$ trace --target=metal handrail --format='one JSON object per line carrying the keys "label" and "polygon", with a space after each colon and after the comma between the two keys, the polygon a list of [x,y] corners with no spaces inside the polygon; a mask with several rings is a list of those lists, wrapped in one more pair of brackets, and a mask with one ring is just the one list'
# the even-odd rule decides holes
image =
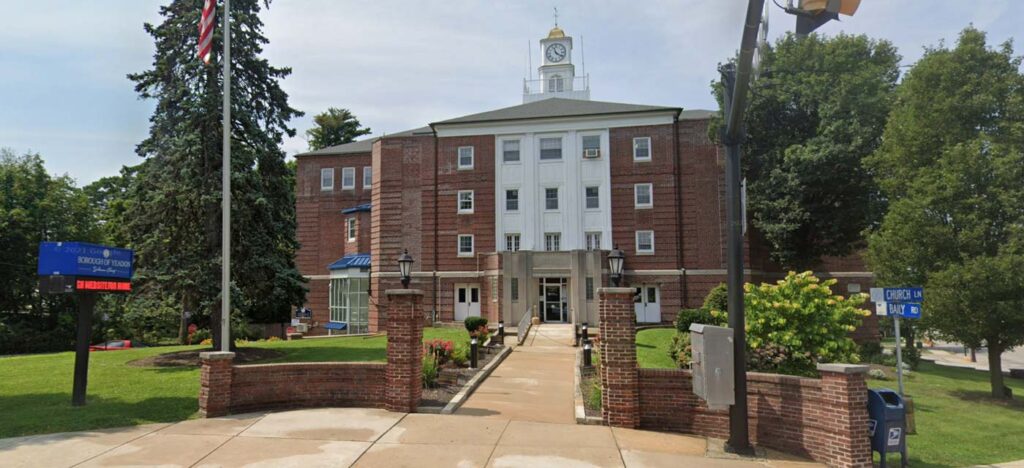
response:
{"label": "metal handrail", "polygon": [[532,305],[526,312],[519,322],[517,326],[517,336],[518,344],[521,345],[524,341],[528,331],[532,323]]}

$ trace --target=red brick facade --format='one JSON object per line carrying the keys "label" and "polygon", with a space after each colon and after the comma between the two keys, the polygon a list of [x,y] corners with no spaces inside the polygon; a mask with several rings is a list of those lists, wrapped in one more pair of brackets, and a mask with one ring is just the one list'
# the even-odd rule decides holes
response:
{"label": "red brick facade", "polygon": [[635,326],[632,288],[600,288],[598,292],[599,302],[599,316],[601,324],[601,337],[599,344],[601,355],[600,377],[602,385],[602,418],[605,424],[618,427],[635,428],[639,427],[638,390],[638,378],[636,361]]}
{"label": "red brick facade", "polygon": [[386,410],[400,412],[415,412],[422,393],[423,320],[422,309],[422,291],[406,289],[386,291],[389,303],[387,326],[387,351],[388,361],[386,369],[384,401]]}

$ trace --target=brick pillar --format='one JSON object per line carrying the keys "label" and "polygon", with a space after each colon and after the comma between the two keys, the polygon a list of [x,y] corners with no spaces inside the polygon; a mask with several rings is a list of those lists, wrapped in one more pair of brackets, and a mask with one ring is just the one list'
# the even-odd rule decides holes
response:
{"label": "brick pillar", "polygon": [[415,412],[422,393],[422,359],[423,347],[422,340],[423,334],[422,291],[413,289],[391,289],[384,292],[388,299],[386,328],[387,332],[387,354],[385,408],[390,411],[401,412]]}
{"label": "brick pillar", "polygon": [[600,372],[602,387],[602,416],[605,423],[616,427],[637,428],[639,424],[638,377],[635,342],[635,331],[634,288],[616,288],[598,288],[599,306],[601,367]]}
{"label": "brick pillar", "polygon": [[233,359],[236,353],[230,352],[201,352],[200,356],[201,364],[201,384],[199,396],[199,412],[204,417],[216,417],[229,414],[231,399],[232,372]]}
{"label": "brick pillar", "polygon": [[870,441],[868,432],[867,387],[865,376],[869,368],[863,365],[841,364],[820,364],[816,367],[820,373],[823,394],[830,403],[821,409],[825,414],[820,418],[831,426],[828,439],[825,443],[829,445],[828,460],[821,460],[830,466],[839,467],[873,467]]}

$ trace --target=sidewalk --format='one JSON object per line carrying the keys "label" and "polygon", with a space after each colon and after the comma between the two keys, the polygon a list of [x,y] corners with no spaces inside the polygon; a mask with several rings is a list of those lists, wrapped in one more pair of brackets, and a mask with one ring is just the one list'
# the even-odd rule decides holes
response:
{"label": "sidewalk", "polygon": [[[983,371],[989,371],[987,348],[979,348],[976,352],[976,362],[970,362],[969,349],[965,356],[963,346],[958,344],[950,343],[936,342],[934,346],[926,346],[922,348],[922,358],[930,360],[934,360],[937,364],[955,367],[972,368]],[[1024,369],[1024,348],[1020,348],[1002,353],[1002,372],[1007,373],[1012,369]]]}
{"label": "sidewalk", "polygon": [[782,467],[815,466],[776,454],[773,461],[746,461],[704,458],[708,443],[700,437],[603,427],[518,421],[493,417],[391,413],[378,409],[330,408],[191,420],[171,425],[159,424],[109,430],[45,435],[0,440],[0,467],[71,467],[160,465],[170,467],[234,467],[251,466],[284,467],[616,467]]}

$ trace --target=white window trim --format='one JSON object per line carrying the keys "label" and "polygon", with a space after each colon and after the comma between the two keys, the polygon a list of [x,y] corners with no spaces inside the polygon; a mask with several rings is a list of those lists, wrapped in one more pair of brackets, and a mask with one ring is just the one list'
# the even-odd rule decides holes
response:
{"label": "white window trim", "polygon": [[[643,183],[639,184],[634,184],[634,207],[637,209],[646,209],[653,208],[653,184],[649,183]],[[638,188],[642,186],[646,186],[648,190],[650,201],[649,203],[641,204],[638,200]]]}
{"label": "white window trim", "polygon": [[[585,185],[584,188],[583,206],[585,211],[591,212],[600,211],[602,206],[601,199],[601,193],[600,184],[595,185]],[[587,206],[587,198],[588,200],[587,191],[588,188],[596,188],[598,192],[597,195],[597,208],[592,208]]]}
{"label": "white window trim", "polygon": [[[474,168],[475,160],[475,150],[473,146],[459,146],[456,153],[457,163],[457,168],[460,170],[470,170]],[[462,158],[461,154],[463,149],[469,149],[470,165],[462,165]]]}
{"label": "white window trim", "polygon": [[363,189],[372,189],[372,166],[363,166]]}
{"label": "white window trim", "polygon": [[[585,160],[601,160],[604,156],[602,134],[600,133],[585,133],[580,135],[579,140],[579,157]],[[599,157],[591,159],[583,158],[583,153],[585,152],[584,141],[586,137],[598,137],[598,145]]]}
{"label": "white window trim", "polygon": [[[346,167],[342,169],[342,190],[355,190],[355,167]],[[351,184],[346,184],[345,182],[347,174],[351,174]]]}
{"label": "white window trim", "polygon": [[[354,242],[358,235],[358,228],[357,221],[355,217],[351,217],[346,219],[346,237],[348,242]],[[353,230],[356,233],[353,236]]]}
{"label": "white window trim", "polygon": [[[544,212],[559,212],[562,206],[561,199],[560,187],[543,187],[543,196],[542,198],[544,206]],[[556,190],[556,202],[558,207],[554,209],[549,209],[547,203],[547,190],[552,189]]]}
{"label": "white window trim", "polygon": [[[461,190],[457,192],[457,214],[473,214],[475,206],[475,196],[473,190]],[[467,209],[462,208],[462,194],[469,194],[470,207]]]}
{"label": "white window trim", "polygon": [[[538,136],[536,140],[536,148],[537,162],[541,164],[552,163],[562,163],[565,159],[565,139],[563,135],[553,135],[551,136]],[[542,141],[547,139],[555,140],[555,139],[559,140],[560,144],[559,148],[560,152],[559,158],[555,159],[546,159],[542,158]]]}
{"label": "white window trim", "polygon": [[[652,152],[651,137],[634,137],[633,140],[633,145],[632,149],[633,155],[633,160],[637,162],[647,162],[651,161],[652,157]],[[647,145],[648,153],[647,157],[637,157],[637,140],[647,140]]]}
{"label": "white window trim", "polygon": [[[586,231],[584,234],[584,248],[587,250],[593,250],[597,251],[601,250],[601,244],[603,240],[602,232],[598,231]],[[591,235],[596,235],[598,238],[598,242],[596,248],[592,249],[589,248],[589,243]]]}
{"label": "white window trim", "polygon": [[[504,189],[502,202],[504,211],[508,213],[519,213],[521,209],[522,202],[521,191],[518,187],[512,187]],[[517,208],[514,210],[508,210],[508,191],[512,191],[514,190],[517,194]]]}
{"label": "white window trim", "polygon": [[[475,248],[475,240],[474,235],[461,234],[457,236],[457,253],[458,257],[470,257],[474,256]],[[471,250],[468,252],[463,252],[461,248],[462,244],[462,239],[468,237],[470,240],[470,244]]]}
{"label": "white window trim", "polygon": [[[521,248],[521,233],[505,233],[505,251],[514,252],[518,252]],[[516,250],[509,250],[509,239],[514,236],[516,239]]]}
{"label": "white window trim", "polygon": [[[499,146],[498,151],[501,164],[510,165],[515,165],[522,164],[523,156],[523,148],[522,139],[518,138],[511,138],[499,140]],[[504,154],[504,146],[506,142],[517,142],[519,145],[519,159],[516,161],[505,161]]]}
{"label": "white window trim", "polygon": [[[329,191],[333,190],[334,186],[334,168],[321,168],[320,179],[320,185],[322,191]],[[330,173],[330,185],[324,185],[324,174]]]}
{"label": "white window trim", "polygon": [[[544,251],[562,251],[561,246],[561,233],[553,232],[545,232],[544,235]],[[551,250],[548,249],[548,243],[547,241],[549,236],[557,237],[558,243],[557,249]]]}
{"label": "white window trim", "polygon": [[[637,255],[653,255],[655,252],[655,235],[653,230],[639,230],[635,232],[635,250]],[[643,233],[649,233],[651,241],[651,248],[648,250],[640,250],[640,235]]]}

